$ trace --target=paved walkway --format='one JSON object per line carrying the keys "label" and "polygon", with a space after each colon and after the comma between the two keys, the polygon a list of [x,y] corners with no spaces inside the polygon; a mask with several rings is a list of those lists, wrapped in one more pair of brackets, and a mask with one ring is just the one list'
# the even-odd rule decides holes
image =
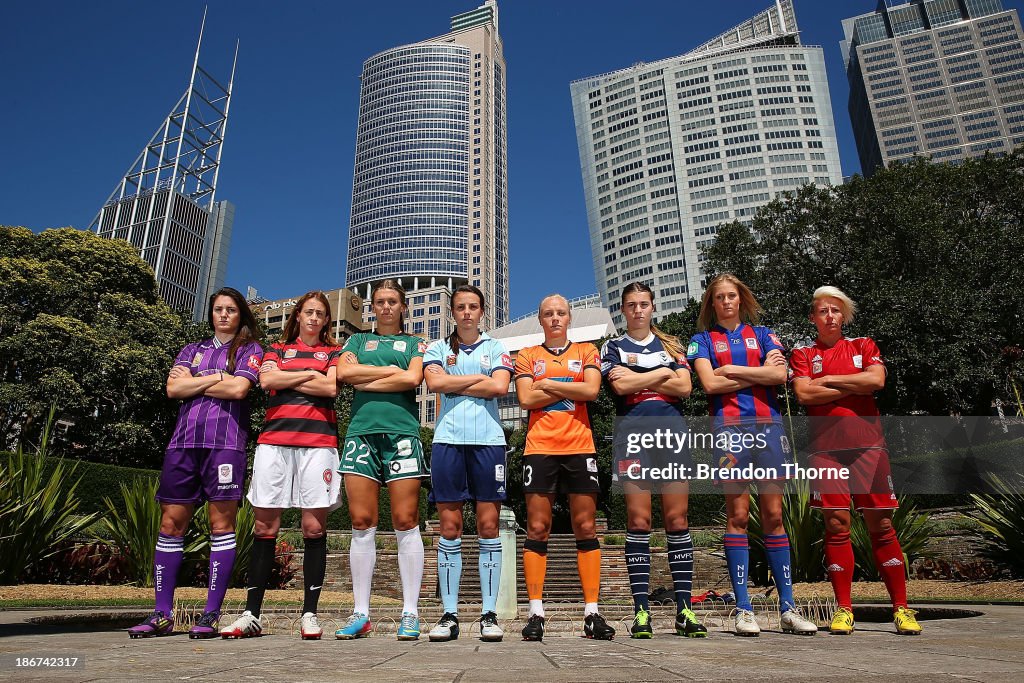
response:
{"label": "paved walkway", "polygon": [[[977,618],[924,620],[925,633],[919,637],[896,636],[890,623],[860,623],[852,636],[793,636],[770,630],[758,638],[738,638],[722,630],[728,625],[721,620],[706,640],[682,639],[664,632],[671,622],[667,612],[657,614],[654,624],[662,630],[652,640],[636,641],[621,636],[610,642],[589,641],[576,636],[569,613],[541,644],[518,640],[518,622],[507,624],[508,637],[504,643],[483,643],[475,638],[468,623],[460,640],[448,643],[401,643],[382,633],[356,641],[303,642],[287,632],[287,621],[279,623],[274,635],[238,641],[192,641],[184,633],[157,639],[129,640],[123,631],[69,631],[70,626],[36,625],[25,620],[54,613],[27,611],[0,612],[0,680],[121,681],[125,680],[296,681],[531,681],[637,681],[730,679],[787,681],[800,680],[892,681],[895,676],[919,680],[1024,681],[1024,607],[965,606],[985,613]],[[15,657],[79,657],[78,667],[69,669],[16,666]]]}

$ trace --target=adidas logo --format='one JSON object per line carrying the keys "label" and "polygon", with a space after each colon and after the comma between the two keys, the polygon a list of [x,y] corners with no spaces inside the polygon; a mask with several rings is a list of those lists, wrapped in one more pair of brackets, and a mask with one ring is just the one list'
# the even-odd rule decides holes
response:
{"label": "adidas logo", "polygon": [[882,563],[882,567],[891,567],[902,566],[903,564],[901,560],[894,557]]}
{"label": "adidas logo", "polygon": [[841,572],[845,571],[845,568],[837,564],[834,563],[829,565],[826,569],[827,572]]}

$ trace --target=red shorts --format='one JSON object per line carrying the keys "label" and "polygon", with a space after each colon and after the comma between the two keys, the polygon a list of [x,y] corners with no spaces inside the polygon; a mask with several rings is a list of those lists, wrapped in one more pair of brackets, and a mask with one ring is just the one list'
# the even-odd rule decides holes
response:
{"label": "red shorts", "polygon": [[899,505],[893,489],[891,473],[887,450],[875,448],[863,450],[858,449],[815,453],[809,457],[808,467],[835,472],[844,467],[849,470],[849,479],[820,477],[811,481],[811,507],[823,509],[849,509],[852,502],[856,510],[869,509],[895,509]]}

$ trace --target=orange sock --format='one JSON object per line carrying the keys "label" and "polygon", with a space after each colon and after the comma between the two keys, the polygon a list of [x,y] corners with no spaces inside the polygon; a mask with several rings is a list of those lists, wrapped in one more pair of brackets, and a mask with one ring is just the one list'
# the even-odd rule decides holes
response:
{"label": "orange sock", "polygon": [[523,569],[529,600],[542,600],[547,561],[547,542],[535,541],[527,539],[524,554],[524,562]]}
{"label": "orange sock", "polygon": [[577,562],[585,603],[597,603],[599,598],[601,565],[601,553],[598,539],[577,540]]}

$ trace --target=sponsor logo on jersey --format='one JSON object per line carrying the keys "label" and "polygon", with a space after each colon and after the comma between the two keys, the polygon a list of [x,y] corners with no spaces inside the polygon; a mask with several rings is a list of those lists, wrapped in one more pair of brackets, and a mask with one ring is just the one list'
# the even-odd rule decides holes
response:
{"label": "sponsor logo on jersey", "polygon": [[378,347],[378,340],[370,340],[365,343],[364,349],[367,351],[375,351]]}
{"label": "sponsor logo on jersey", "polygon": [[502,464],[495,464],[495,480],[499,482],[505,481],[505,466]]}
{"label": "sponsor logo on jersey", "polygon": [[248,367],[253,370],[258,371],[261,363],[260,358],[254,355],[250,355],[247,362]]}
{"label": "sponsor logo on jersey", "polygon": [[314,358],[321,361],[326,361],[328,358],[328,354],[322,351],[318,351],[314,353]]}
{"label": "sponsor logo on jersey", "polygon": [[397,340],[393,342],[393,349],[397,352],[405,352],[407,347],[406,341],[402,340]]}
{"label": "sponsor logo on jersey", "polygon": [[818,374],[822,373],[823,367],[823,361],[820,355],[816,355],[812,360],[812,374]]}
{"label": "sponsor logo on jersey", "polygon": [[695,355],[698,352],[699,346],[697,342],[691,342],[687,349],[686,355],[689,356]]}
{"label": "sponsor logo on jersey", "polygon": [[417,458],[403,458],[405,459],[395,460],[390,463],[390,469],[393,474],[403,474],[416,473],[420,470]]}
{"label": "sponsor logo on jersey", "polygon": [[568,368],[570,372],[579,372],[583,370],[583,365],[581,360],[569,360],[568,364]]}
{"label": "sponsor logo on jersey", "polygon": [[197,352],[194,356],[191,363],[192,367],[198,366],[201,362],[203,358],[203,352]]}
{"label": "sponsor logo on jersey", "polygon": [[222,484],[227,484],[232,482],[233,478],[233,465],[228,463],[218,465],[218,481]]}
{"label": "sponsor logo on jersey", "polygon": [[728,345],[723,341],[716,341],[715,344],[715,349],[716,353],[724,353],[728,352]]}
{"label": "sponsor logo on jersey", "polygon": [[325,483],[329,485],[333,478],[333,472],[330,468],[323,470],[323,479]]}
{"label": "sponsor logo on jersey", "polygon": [[688,364],[687,359],[685,355],[680,355],[676,357],[676,362],[677,364],[685,367],[689,365]]}
{"label": "sponsor logo on jersey", "polygon": [[293,348],[285,350],[284,357],[285,360],[289,360],[295,358],[297,355],[297,350]]}
{"label": "sponsor logo on jersey", "polygon": [[426,342],[422,342],[422,341],[417,343],[417,349],[418,353],[422,354],[426,352],[427,348]]}
{"label": "sponsor logo on jersey", "polygon": [[586,458],[586,466],[588,472],[597,472],[598,468],[596,458]]}
{"label": "sponsor logo on jersey", "polygon": [[513,363],[510,354],[506,353],[502,353],[500,361],[501,365],[507,367],[512,367]]}
{"label": "sponsor logo on jersey", "polygon": [[745,343],[747,348],[753,350],[758,350],[758,346],[756,338],[746,338]]}
{"label": "sponsor logo on jersey", "polygon": [[448,355],[446,358],[446,365],[449,366],[455,366],[457,363],[457,356],[453,355]]}
{"label": "sponsor logo on jersey", "polygon": [[863,356],[859,354],[852,356],[852,360],[854,367],[859,368],[863,368]]}
{"label": "sponsor logo on jersey", "polygon": [[634,353],[629,353],[631,354],[627,354],[627,364],[632,366],[638,364],[638,355]]}
{"label": "sponsor logo on jersey", "polygon": [[535,360],[533,364],[533,375],[536,377],[541,376],[545,374],[546,364],[542,358],[541,360]]}
{"label": "sponsor logo on jersey", "polygon": [[774,333],[770,333],[769,335],[769,339],[775,344],[781,347],[784,346],[777,335]]}

